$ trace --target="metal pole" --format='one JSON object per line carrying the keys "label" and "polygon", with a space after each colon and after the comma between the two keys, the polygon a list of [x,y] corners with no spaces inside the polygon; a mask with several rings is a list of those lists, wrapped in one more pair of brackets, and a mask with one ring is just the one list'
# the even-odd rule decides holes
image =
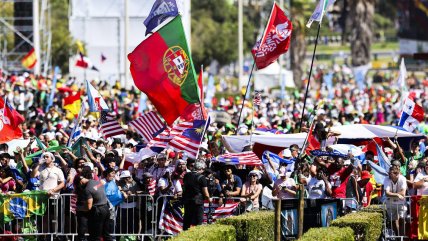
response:
{"label": "metal pole", "polygon": [[34,67],[34,74],[39,76],[40,72],[40,64],[41,60],[40,55],[40,40],[39,21],[39,0],[33,0],[33,46],[37,61]]}
{"label": "metal pole", "polygon": [[304,185],[300,184],[299,187],[300,194],[299,201],[299,213],[298,217],[299,221],[298,228],[298,239],[302,237],[303,233],[304,212]]}
{"label": "metal pole", "polygon": [[238,86],[240,86],[241,81],[243,77],[243,0],[238,0]]}
{"label": "metal pole", "polygon": [[281,199],[275,199],[274,201],[275,211],[275,215],[274,232],[274,240],[277,241],[281,241]]}
{"label": "metal pole", "polygon": [[246,99],[247,91],[248,93],[248,88],[250,84],[251,79],[255,64],[255,61],[252,66],[248,81],[246,86],[246,90],[243,98],[240,112],[238,120],[237,127],[235,133],[236,134],[241,120],[242,110],[243,112],[244,104]]}
{"label": "metal pole", "polygon": [[128,46],[128,33],[129,25],[128,6],[128,0],[124,0],[124,43],[124,85],[126,89],[129,89],[128,76],[128,62],[127,58]]}
{"label": "metal pole", "polygon": [[305,93],[304,102],[301,118],[301,120],[299,126],[299,132],[301,132],[302,125],[303,121],[304,113],[306,105],[306,103],[311,77],[313,66],[316,50],[318,42],[319,34],[320,32],[321,22],[318,26],[317,34],[314,49],[312,59],[310,67],[310,70],[307,84]]}

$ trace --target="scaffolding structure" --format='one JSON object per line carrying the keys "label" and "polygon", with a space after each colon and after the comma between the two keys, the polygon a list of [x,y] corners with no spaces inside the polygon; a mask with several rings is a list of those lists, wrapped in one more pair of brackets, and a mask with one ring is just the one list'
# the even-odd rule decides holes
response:
{"label": "scaffolding structure", "polygon": [[[51,69],[51,42],[52,38],[51,23],[51,8],[49,0],[2,0],[0,3],[0,69],[4,72],[9,73],[18,72],[31,72],[37,75],[41,74],[45,76]],[[34,48],[37,60],[35,67],[30,70],[24,68],[21,63],[22,58],[29,52],[26,49]],[[16,11],[15,5],[21,3],[32,3],[32,14],[28,14],[24,16],[17,17],[14,11]],[[21,21],[26,19],[26,24],[17,26],[16,21]],[[25,44],[29,48],[22,48]],[[30,35],[24,34],[30,32]]]}

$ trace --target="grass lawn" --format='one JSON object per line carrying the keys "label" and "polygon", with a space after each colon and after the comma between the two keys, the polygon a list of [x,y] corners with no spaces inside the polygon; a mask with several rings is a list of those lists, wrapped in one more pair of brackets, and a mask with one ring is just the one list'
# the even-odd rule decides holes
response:
{"label": "grass lawn", "polygon": [[[317,49],[317,53],[320,54],[332,54],[336,53],[340,51],[350,51],[350,44],[343,45],[324,45],[318,44]],[[400,48],[398,42],[384,42],[382,43],[376,43],[372,44],[372,48],[371,50],[372,52],[377,51],[396,51]],[[314,46],[313,44],[307,46],[307,52],[309,52],[312,54]]]}

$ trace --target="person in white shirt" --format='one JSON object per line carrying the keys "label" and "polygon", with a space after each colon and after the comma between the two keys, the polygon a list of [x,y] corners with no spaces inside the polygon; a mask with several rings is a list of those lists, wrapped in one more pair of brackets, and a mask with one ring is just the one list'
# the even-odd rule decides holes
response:
{"label": "person in white shirt", "polygon": [[417,190],[417,195],[428,195],[428,166],[425,164],[427,163],[420,163],[419,166],[423,167],[423,170],[416,175],[413,185],[413,188]]}
{"label": "person in white shirt", "polygon": [[391,166],[388,178],[385,178],[384,183],[384,187],[387,198],[386,202],[387,214],[388,217],[393,224],[393,229],[396,235],[400,236],[404,235],[405,218],[407,209],[405,197],[407,188],[406,180],[404,176],[400,175],[400,169],[395,166]]}
{"label": "person in white shirt", "polygon": [[322,170],[318,170],[317,174],[311,178],[307,186],[308,187],[309,199],[324,199],[331,196],[332,191],[331,190],[331,185],[327,178],[325,174]]}
{"label": "person in white shirt", "polygon": [[279,177],[274,183],[274,187],[272,193],[272,195],[277,197],[279,199],[291,199],[295,198],[296,194],[296,184],[294,180],[286,175],[285,171],[281,170]]}

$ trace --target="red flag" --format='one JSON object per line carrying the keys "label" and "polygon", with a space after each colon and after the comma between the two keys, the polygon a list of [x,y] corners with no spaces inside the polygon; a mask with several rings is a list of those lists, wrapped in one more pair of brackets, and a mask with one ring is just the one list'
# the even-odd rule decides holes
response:
{"label": "red flag", "polygon": [[292,24],[285,14],[278,5],[274,3],[269,20],[264,33],[261,40],[256,43],[252,50],[253,57],[258,69],[264,68],[268,66],[272,63],[277,60],[280,55],[288,51],[288,47],[289,48],[292,30]]}
{"label": "red flag", "polygon": [[5,109],[5,103],[2,97],[0,97],[0,110],[0,144],[8,142],[14,139],[17,139],[22,137],[22,130],[18,127],[14,128],[11,124],[11,122],[17,125],[15,126],[18,126],[24,119],[16,110],[12,110],[7,107],[7,105]]}
{"label": "red flag", "polygon": [[8,123],[10,124],[12,128],[16,129],[18,126],[20,124],[25,121],[25,118],[20,114],[9,104],[7,100],[5,101],[4,102],[4,109],[3,107],[4,112],[3,117],[3,121],[4,123]]}
{"label": "red flag", "polygon": [[133,52],[127,56],[131,64],[130,69],[135,84],[138,89],[145,93],[156,108],[159,113],[164,119],[168,125],[172,125],[177,118],[183,113],[187,106],[200,102],[198,90],[198,85],[193,64],[185,36],[180,15],[172,20],[147,38],[138,45]]}
{"label": "red flag", "polygon": [[204,100],[203,79],[203,69],[201,68],[198,80],[198,85],[200,93],[200,100],[201,106]]}
{"label": "red flag", "polygon": [[308,136],[308,141],[307,139],[308,144],[306,149],[306,153],[309,154],[310,151],[320,149],[321,145],[319,141],[317,140],[313,134],[314,125],[313,125],[310,130]]}

